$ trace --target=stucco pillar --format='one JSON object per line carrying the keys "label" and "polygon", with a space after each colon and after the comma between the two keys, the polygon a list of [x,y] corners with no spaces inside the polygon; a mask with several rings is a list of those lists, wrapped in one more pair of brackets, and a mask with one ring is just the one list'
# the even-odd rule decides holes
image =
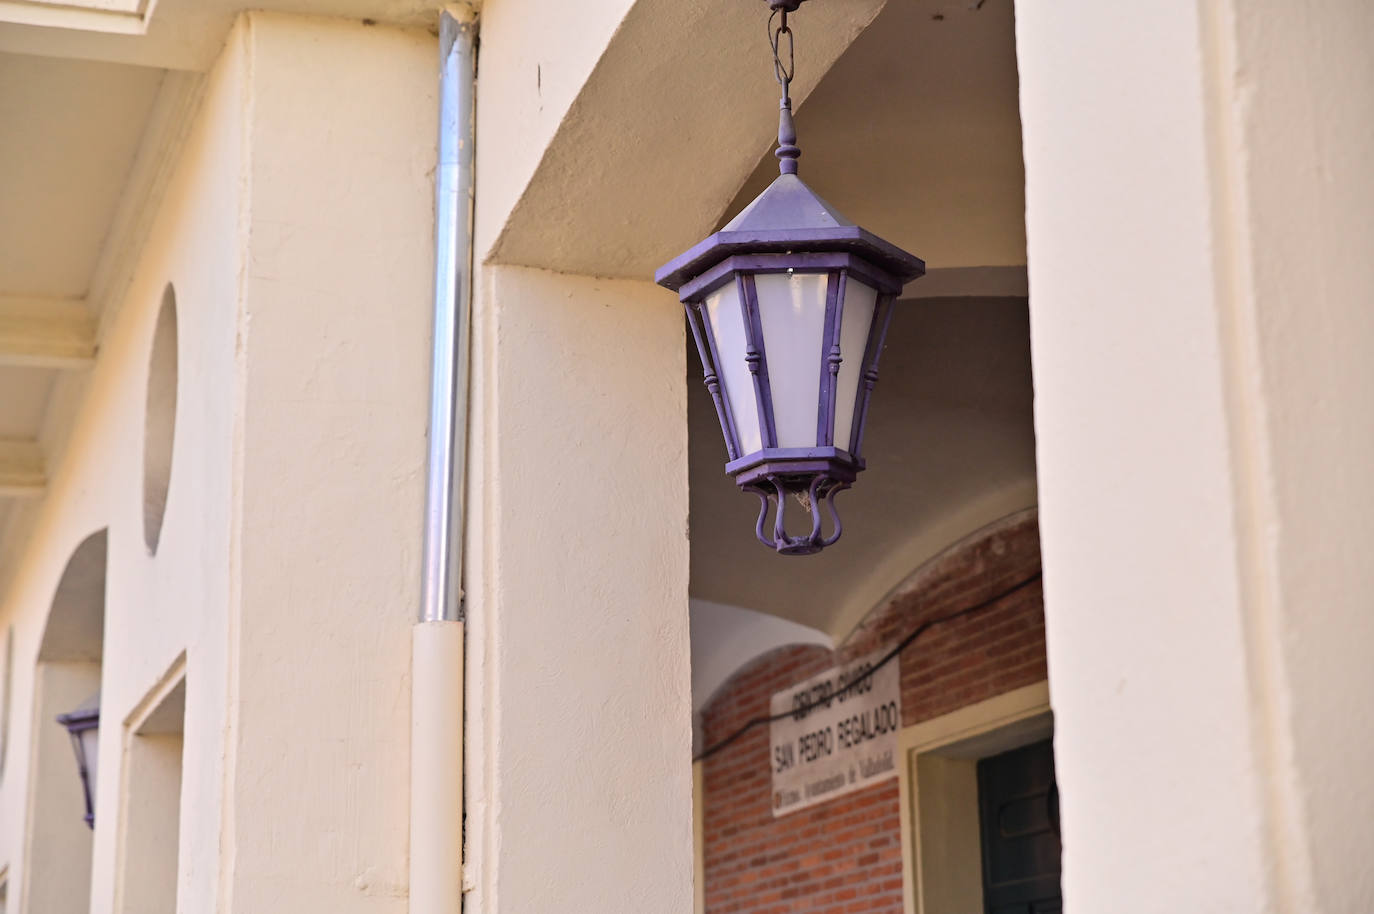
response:
{"label": "stucco pillar", "polygon": [[1374,899],[1367,849],[1374,841],[1374,734],[1357,710],[1374,688],[1367,647],[1374,642],[1374,566],[1368,556],[1374,500],[1370,391],[1374,389],[1374,281],[1365,263],[1374,234],[1374,187],[1367,165],[1374,153],[1374,68],[1365,46],[1374,26],[1369,4],[1178,0],[1130,6],[1073,0],[1017,6],[1017,36],[1026,168],[1030,299],[1049,664],[1063,819],[1066,911],[1367,911]]}
{"label": "stucco pillar", "polygon": [[573,911],[626,914],[691,910],[693,861],[688,593],[686,385],[684,326],[677,303],[648,282],[605,280],[513,267],[487,267],[476,297],[468,542],[467,903],[483,914],[540,914]]}
{"label": "stucco pillar", "polygon": [[[228,870],[222,912],[406,912],[411,628],[418,601],[428,381],[436,121],[436,41],[424,30],[404,31],[352,21],[250,14],[238,25],[245,61],[243,91],[246,145],[239,241],[245,246],[238,329],[239,387],[236,396],[233,618],[230,627],[230,716],[223,866]],[[188,696],[197,686],[194,668],[188,672]]]}

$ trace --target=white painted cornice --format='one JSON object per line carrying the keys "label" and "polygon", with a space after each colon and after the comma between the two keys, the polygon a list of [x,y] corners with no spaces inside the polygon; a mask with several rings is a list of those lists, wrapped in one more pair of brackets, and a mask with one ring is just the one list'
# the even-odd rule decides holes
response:
{"label": "white painted cornice", "polygon": [[46,476],[42,452],[36,442],[27,440],[0,439],[0,497],[34,498],[42,495],[46,485]]}
{"label": "white painted cornice", "polygon": [[93,363],[95,355],[95,323],[82,299],[52,299],[0,296],[0,366],[12,366],[69,369],[85,368]]}
{"label": "white painted cornice", "polygon": [[26,26],[127,35],[141,35],[145,30],[155,0],[0,0],[0,22]]}
{"label": "white painted cornice", "polygon": [[175,70],[207,72],[224,46],[224,41],[236,18],[244,12],[274,12],[371,21],[394,26],[435,28],[441,0],[184,0],[0,0],[0,51],[51,57],[93,60]]}

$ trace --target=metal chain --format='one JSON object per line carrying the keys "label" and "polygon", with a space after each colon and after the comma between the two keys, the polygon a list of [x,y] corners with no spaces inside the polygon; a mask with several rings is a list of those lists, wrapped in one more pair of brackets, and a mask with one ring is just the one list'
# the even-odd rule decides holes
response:
{"label": "metal chain", "polygon": [[[789,88],[795,72],[794,48],[793,33],[787,23],[787,9],[781,8],[773,11],[768,20],[768,34],[770,47],[772,51],[776,79],[782,88],[784,100],[790,97]],[[787,40],[785,49],[787,61],[785,66],[782,59],[782,38],[785,34]],[[774,28],[774,21],[780,13],[781,17],[780,23]]]}

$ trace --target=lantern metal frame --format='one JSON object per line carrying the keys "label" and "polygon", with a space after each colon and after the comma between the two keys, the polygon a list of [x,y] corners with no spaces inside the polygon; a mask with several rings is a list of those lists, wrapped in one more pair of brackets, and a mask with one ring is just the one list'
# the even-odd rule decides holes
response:
{"label": "lantern metal frame", "polygon": [[[835,213],[794,175],[782,175],[746,215],[661,268],[655,279],[680,293],[704,371],[704,378],[723,431],[728,458],[725,469],[740,488],[761,498],[755,531],[758,540],[784,555],[814,554],[837,541],[843,529],[833,498],[852,485],[865,466],[862,444],[881,355],[896,300],[906,281],[924,273],[923,262],[856,226],[838,223]],[[774,397],[759,307],[756,276],[776,273],[826,275],[824,329],[816,346],[819,376],[816,447],[778,447]],[[708,296],[733,281],[738,289],[762,448],[745,452],[728,394],[722,387],[721,351],[704,310]],[[862,353],[848,441],[835,441],[839,370],[845,358],[855,357],[841,348],[846,286],[851,277],[876,290],[874,312]],[[786,533],[785,496],[794,495],[810,516],[810,530],[801,536]],[[800,201],[811,204],[805,207],[831,225],[799,226],[795,215]],[[775,508],[772,529],[768,529],[769,508]],[[828,535],[823,530],[826,514],[832,529]]]}
{"label": "lantern metal frame", "polygon": [[[769,32],[776,76],[782,88],[777,150],[780,174],[770,186],[727,225],[657,270],[655,281],[680,294],[726,443],[726,471],[741,489],[760,497],[755,533],[760,542],[785,555],[810,555],[838,541],[843,529],[833,498],[852,485],[864,467],[863,438],[880,358],[896,300],[906,283],[924,274],[925,262],[844,218],[797,177],[798,148],[791,110],[791,34],[786,17],[802,0],[768,0],[775,14],[783,16],[780,28]],[[775,416],[775,400],[755,277],[774,273],[826,275],[822,337],[816,343],[820,384],[814,447],[779,447]],[[722,352],[705,311],[708,297],[730,283],[735,283],[761,446],[746,453],[730,400],[736,394],[723,389]],[[856,357],[841,348],[847,282],[851,277],[876,291],[874,310],[862,351],[848,441],[835,442],[839,374],[844,359]],[[810,531],[799,536],[787,533],[784,506],[790,494],[809,515]],[[787,48],[788,63],[782,63],[778,48]],[[771,531],[768,524],[769,508],[775,508]],[[824,515],[829,515],[830,533],[824,532]]]}
{"label": "lantern metal frame", "polygon": [[90,778],[89,765],[81,735],[88,731],[98,729],[100,716],[99,695],[97,694],[72,711],[56,716],[56,721],[66,728],[72,743],[82,785],[85,807],[84,821],[90,828],[94,828],[94,800]]}

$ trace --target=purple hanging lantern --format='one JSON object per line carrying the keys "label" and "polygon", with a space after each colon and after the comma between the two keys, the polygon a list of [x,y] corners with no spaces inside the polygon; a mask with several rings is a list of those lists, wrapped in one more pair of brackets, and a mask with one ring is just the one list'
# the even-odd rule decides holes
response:
{"label": "purple hanging lantern", "polygon": [[[786,555],[810,555],[835,542],[842,532],[833,497],[851,485],[864,466],[861,441],[892,305],[906,283],[924,274],[923,261],[846,220],[797,177],[798,149],[791,111],[791,34],[786,18],[803,0],[768,0],[782,23],[770,32],[776,75],[782,87],[778,149],[780,176],[725,227],[657,270],[656,282],[678,293],[684,304],[724,436],[728,458],[726,470],[740,488],[761,498],[755,534],[762,543]],[[785,521],[787,496],[793,496],[809,515],[810,531],[800,536],[787,533]],[[831,533],[824,533],[822,503],[830,517]],[[785,36],[787,66],[778,51]]]}
{"label": "purple hanging lantern", "polygon": [[98,755],[98,740],[100,709],[100,696],[97,692],[74,710],[56,717],[57,722],[67,729],[71,740],[78,767],[78,772],[82,785],[85,812],[83,819],[93,829]]}

